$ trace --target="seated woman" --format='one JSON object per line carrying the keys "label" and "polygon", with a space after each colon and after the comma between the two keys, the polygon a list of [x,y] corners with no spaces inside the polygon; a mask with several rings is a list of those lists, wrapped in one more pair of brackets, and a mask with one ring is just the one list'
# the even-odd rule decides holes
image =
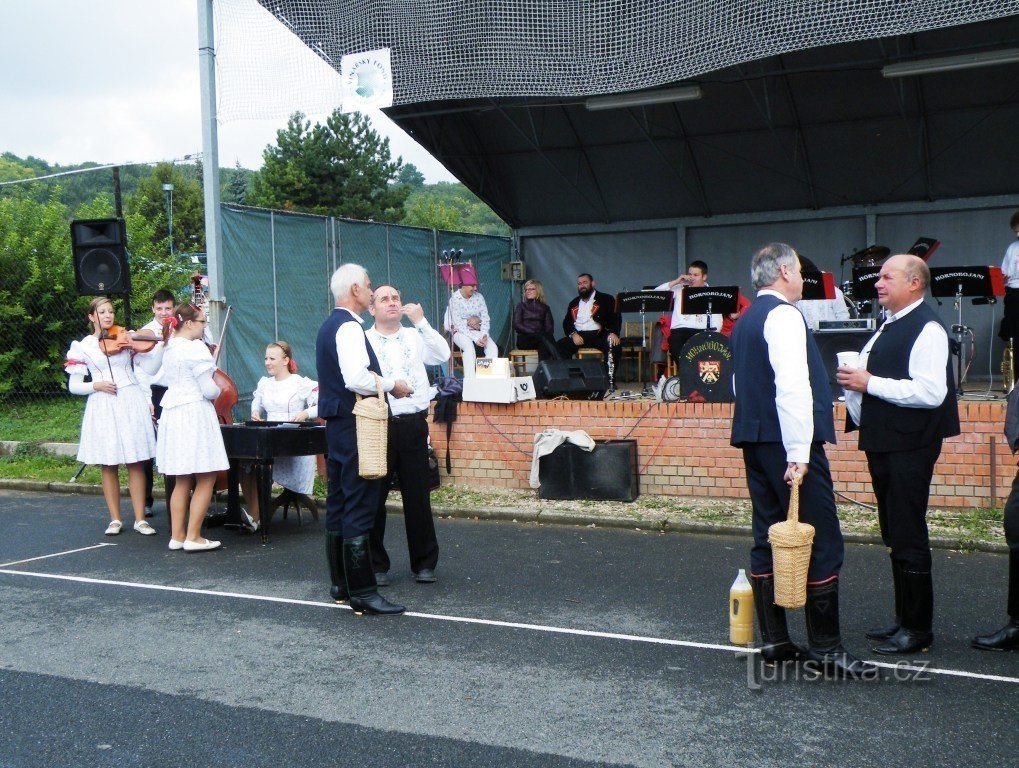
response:
{"label": "seated woman", "polygon": [[550,308],[546,302],[543,287],[540,281],[531,279],[523,284],[523,299],[514,307],[513,326],[517,340],[516,345],[517,349],[537,350],[539,360],[556,359],[561,357],[555,343],[553,319]]}
{"label": "seated woman", "polygon": [[[296,374],[298,367],[294,360],[291,346],[286,341],[275,341],[266,346],[264,364],[269,375],[259,380],[252,399],[251,420],[299,422],[317,418],[318,385],[316,381]],[[273,464],[273,481],[293,492],[304,495],[312,494],[316,463],[316,456],[277,457]],[[242,474],[241,485],[248,510],[242,510],[245,527],[254,532],[260,527],[260,512],[255,476],[250,467]]]}

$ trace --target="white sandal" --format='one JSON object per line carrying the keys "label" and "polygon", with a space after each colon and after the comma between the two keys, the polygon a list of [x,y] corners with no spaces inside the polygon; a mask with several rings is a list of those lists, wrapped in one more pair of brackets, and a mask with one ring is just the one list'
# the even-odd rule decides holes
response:
{"label": "white sandal", "polygon": [[110,536],[117,535],[121,533],[122,527],[122,522],[119,520],[112,520],[109,524],[105,531],[105,535]]}
{"label": "white sandal", "polygon": [[155,535],[156,532],[146,520],[135,521],[133,528],[137,532],[145,536]]}

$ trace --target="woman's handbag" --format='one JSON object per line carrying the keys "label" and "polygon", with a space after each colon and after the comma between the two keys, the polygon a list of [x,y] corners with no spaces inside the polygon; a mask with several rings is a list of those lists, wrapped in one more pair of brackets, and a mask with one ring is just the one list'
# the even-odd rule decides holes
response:
{"label": "woman's handbag", "polygon": [[805,606],[807,577],[815,529],[811,525],[799,522],[799,487],[803,478],[796,475],[792,486],[787,521],[776,523],[769,527],[769,541],[772,547],[775,591],[775,604],[784,608],[799,608]]}
{"label": "woman's handbag", "polygon": [[359,476],[365,479],[374,480],[386,478],[388,474],[387,463],[387,442],[389,410],[385,394],[382,389],[382,379],[376,374],[377,398],[363,397],[359,394],[356,395],[357,401],[352,411],[355,417],[358,456]]}

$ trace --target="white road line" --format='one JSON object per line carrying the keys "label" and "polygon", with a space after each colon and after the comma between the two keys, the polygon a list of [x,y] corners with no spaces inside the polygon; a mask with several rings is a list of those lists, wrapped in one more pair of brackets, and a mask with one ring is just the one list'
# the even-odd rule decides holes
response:
{"label": "white road line", "polygon": [[102,543],[95,545],[69,550],[46,555],[29,558],[0,564],[0,568],[51,558],[58,557],[70,554],[104,547],[117,546],[116,544],[110,543]]}
{"label": "white road line", "polygon": [[[758,653],[758,649],[750,649],[740,646],[699,642],[534,624],[413,612],[408,611],[405,616],[429,620],[509,628],[551,633],[679,647],[723,651],[731,653]],[[78,583],[220,597],[321,608],[350,610],[349,606],[328,602],[171,586],[47,573],[0,569],[0,574],[22,576]],[[997,682],[1019,684],[1019,677],[1014,677],[976,673],[963,670],[874,662],[879,667]]]}

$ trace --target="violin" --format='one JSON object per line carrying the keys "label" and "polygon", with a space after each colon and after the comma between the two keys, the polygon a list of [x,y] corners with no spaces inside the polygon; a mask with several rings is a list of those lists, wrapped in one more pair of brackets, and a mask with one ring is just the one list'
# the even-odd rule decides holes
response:
{"label": "violin", "polygon": [[150,331],[140,331],[132,332],[118,325],[113,325],[107,330],[101,332],[99,342],[100,349],[108,356],[115,355],[126,349],[130,349],[136,352],[144,353],[152,350],[156,344],[162,341],[161,337],[154,334]]}

